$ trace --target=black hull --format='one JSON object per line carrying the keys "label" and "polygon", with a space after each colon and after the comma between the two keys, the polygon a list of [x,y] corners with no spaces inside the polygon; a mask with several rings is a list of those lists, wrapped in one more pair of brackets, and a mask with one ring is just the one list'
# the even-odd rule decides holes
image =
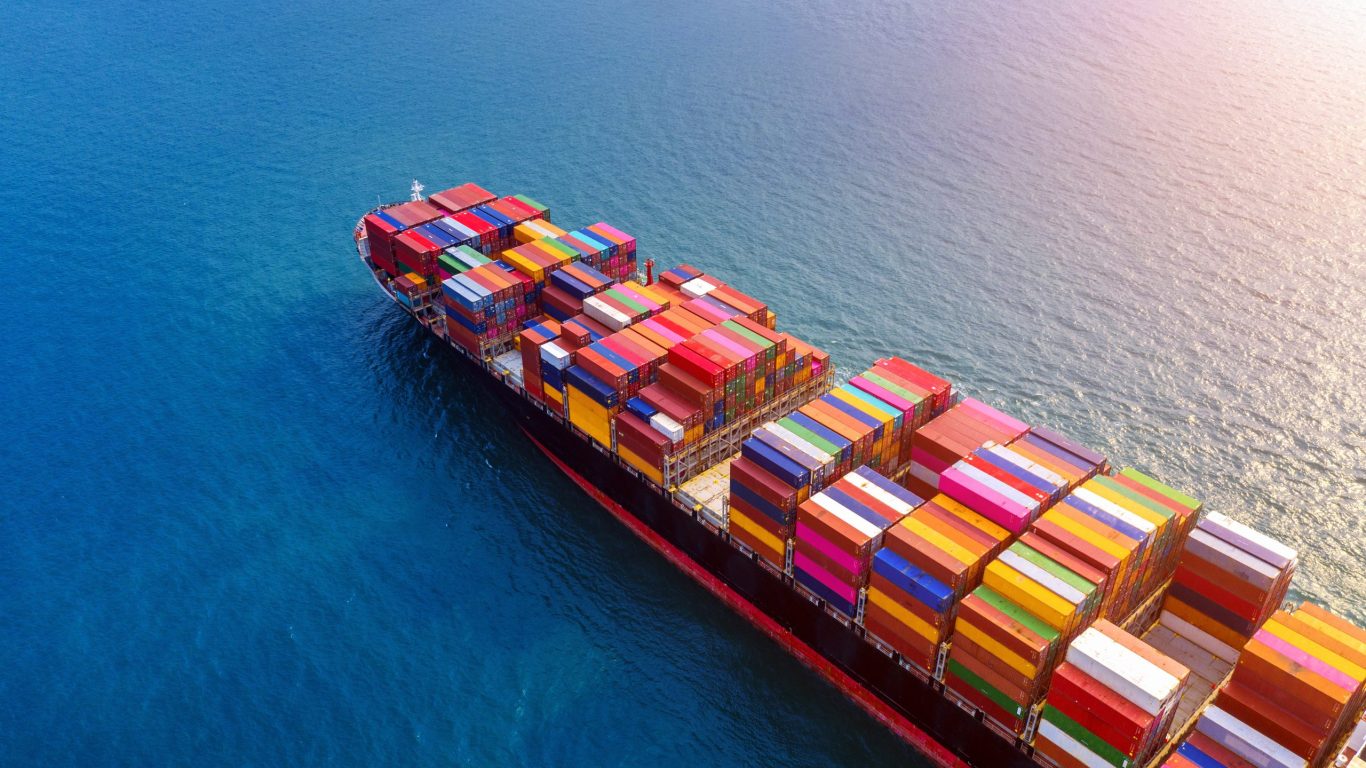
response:
{"label": "black hull", "polygon": [[792,637],[781,641],[790,646],[793,638],[805,644],[923,734],[904,734],[913,744],[927,736],[937,744],[917,744],[921,749],[942,747],[970,766],[981,768],[1038,768],[1038,764],[1013,743],[946,697],[941,685],[920,678],[865,640],[858,625],[847,626],[784,582],[781,576],[760,565],[680,507],[649,481],[639,478],[524,396],[496,379],[459,353],[471,375],[487,383],[514,415],[520,427],[551,457],[578,476],[575,481],[603,495],[740,596],[756,611],[773,620]]}
{"label": "black hull", "polygon": [[[861,626],[836,618],[792,586],[791,580],[732,545],[725,536],[679,506],[651,482],[629,470],[518,389],[508,385],[463,350],[446,342],[444,346],[461,362],[462,372],[486,386],[508,409],[520,427],[544,453],[582,489],[654,547],[927,756],[942,767],[967,765],[976,768],[1042,768],[1018,741],[980,719],[982,713],[961,708],[925,673],[911,671],[865,638]],[[361,258],[384,293],[399,303],[362,250]],[[358,248],[362,230],[356,229]]]}

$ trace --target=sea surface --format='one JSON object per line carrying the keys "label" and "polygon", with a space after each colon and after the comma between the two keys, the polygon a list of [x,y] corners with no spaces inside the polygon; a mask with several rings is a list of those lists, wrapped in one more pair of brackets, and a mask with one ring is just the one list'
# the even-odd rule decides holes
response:
{"label": "sea surface", "polygon": [[846,375],[889,353],[904,355],[1021,418],[1058,429],[1293,543],[1303,554],[1295,593],[1366,621],[1366,6],[1356,0],[949,1],[576,0],[572,2],[72,2],[9,0],[0,7],[0,256],[6,264],[0,320],[0,765],[632,766],[922,765],[908,747],[642,544],[564,479],[378,290],[354,256],[350,227],[375,202],[405,198],[414,177],[433,190],[468,180],[544,200],[563,224],[616,223],[662,266],[688,261],[770,301],[783,327],[830,351]]}

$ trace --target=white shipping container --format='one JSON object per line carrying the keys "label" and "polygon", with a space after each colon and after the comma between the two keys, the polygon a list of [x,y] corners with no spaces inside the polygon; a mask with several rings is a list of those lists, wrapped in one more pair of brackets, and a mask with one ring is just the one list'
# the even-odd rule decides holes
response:
{"label": "white shipping container", "polygon": [[804,439],[798,436],[776,422],[768,422],[762,427],[800,450],[804,454],[812,458],[826,467],[834,461],[834,457],[820,449]]}
{"label": "white shipping container", "polygon": [[650,424],[654,429],[674,442],[681,442],[684,438],[684,431],[683,427],[670,417],[662,413],[657,413],[650,418]]}
{"label": "white shipping container", "polygon": [[540,348],[540,358],[552,367],[558,370],[564,370],[570,367],[571,353],[559,346],[555,341],[544,343]]}
{"label": "white shipping container", "polygon": [[825,494],[821,493],[811,497],[813,503],[832,514],[864,536],[870,539],[874,538],[881,533],[880,529]]}
{"label": "white shipping container", "polygon": [[1240,652],[1179,617],[1167,611],[1163,611],[1159,618],[1159,623],[1169,628],[1177,635],[1186,639],[1207,652],[1231,664],[1236,664],[1239,657]]}
{"label": "white shipping container", "polygon": [[1155,531],[1156,527],[1152,522],[1112,502],[1085,488],[1078,488],[1072,492],[1082,500],[1102,510],[1144,533],[1146,539]]}
{"label": "white shipping container", "polygon": [[1179,690],[1180,681],[1176,678],[1092,628],[1081,633],[1070,645],[1065,655],[1066,660],[1094,679],[1122,696],[1149,714],[1159,716],[1163,708]]}
{"label": "white shipping container", "polygon": [[1307,762],[1258,731],[1217,706],[1209,706],[1195,725],[1196,730],[1260,768],[1305,768]]}
{"label": "white shipping container", "polygon": [[1201,529],[1197,528],[1190,533],[1185,547],[1193,554],[1212,563],[1242,580],[1263,590],[1269,590],[1282,573],[1270,564]]}
{"label": "white shipping container", "polygon": [[1014,552],[1007,550],[998,555],[998,560],[1023,574],[1075,606],[1081,604],[1086,598],[1085,594],[1035,564],[1030,562]]}
{"label": "white shipping container", "polygon": [[1085,746],[1047,720],[1040,720],[1038,729],[1038,733],[1079,761],[1088,768],[1114,768],[1109,762],[1096,755]]}
{"label": "white shipping container", "polygon": [[1294,565],[1297,559],[1297,552],[1292,548],[1246,525],[1218,512],[1209,512],[1198,522],[1198,527],[1274,566],[1282,570]]}
{"label": "white shipping container", "polygon": [[853,485],[892,509],[898,514],[904,516],[915,510],[913,506],[889,493],[856,473],[852,472],[846,475],[844,479],[850,481]]}
{"label": "white shipping container", "polygon": [[938,489],[939,477],[938,473],[913,460],[909,465],[909,473],[921,481],[929,485],[933,488]]}
{"label": "white shipping container", "polygon": [[680,284],[680,290],[686,295],[694,299],[704,296],[715,290],[715,286],[706,280],[699,277]]}
{"label": "white shipping container", "polygon": [[951,467],[972,479],[1027,510],[1033,511],[1039,509],[1039,502],[1033,498],[1009,486],[979,469],[960,460]]}
{"label": "white shipping container", "polygon": [[1012,449],[1001,446],[993,446],[985,448],[991,453],[1031,474],[1035,475],[1056,487],[1066,487],[1067,483],[1062,476],[1030,460]]}
{"label": "white shipping container", "polygon": [[619,311],[603,302],[595,297],[590,297],[584,300],[584,313],[615,331],[620,331],[631,325],[631,319]]}

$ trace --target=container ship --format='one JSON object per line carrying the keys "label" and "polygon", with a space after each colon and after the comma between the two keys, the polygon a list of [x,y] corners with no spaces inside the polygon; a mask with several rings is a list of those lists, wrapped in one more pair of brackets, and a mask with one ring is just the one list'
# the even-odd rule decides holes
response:
{"label": "container ship", "polygon": [[1298,557],[1293,549],[1134,468],[1113,466],[1107,457],[1043,425],[1030,425],[962,392],[950,382],[896,355],[838,376],[827,353],[778,328],[774,309],[742,288],[687,264],[660,271],[638,258],[636,239],[605,221],[567,230],[537,200],[466,184],[425,196],[416,181],[410,200],[380,206],[360,217],[353,234],[359,257],[386,295],[454,353],[464,374],[496,393],[507,414],[558,469],[645,542],[940,766],[1243,767],[1355,765],[1366,736],[1366,632],[1318,605],[1285,602]]}

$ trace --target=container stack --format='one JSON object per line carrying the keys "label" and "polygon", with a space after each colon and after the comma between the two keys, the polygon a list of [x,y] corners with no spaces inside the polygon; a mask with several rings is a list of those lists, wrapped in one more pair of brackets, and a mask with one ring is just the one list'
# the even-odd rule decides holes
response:
{"label": "container stack", "polygon": [[1063,479],[1069,491],[1098,474],[1103,474],[1108,470],[1109,464],[1105,456],[1054,431],[1040,427],[1032,427],[1030,432],[1011,442],[1009,448],[1024,458],[1054,473]]}
{"label": "container stack", "polygon": [[848,386],[863,398],[894,411],[899,415],[890,434],[883,439],[885,443],[880,454],[881,467],[890,475],[909,460],[912,437],[917,430],[938,414],[934,409],[937,402],[946,402],[951,395],[948,383],[903,360],[894,357],[880,360],[871,368],[852,378]]}
{"label": "container stack", "polygon": [[396,276],[407,270],[400,269],[395,252],[395,241],[400,234],[429,223],[442,217],[442,211],[424,201],[414,201],[371,213],[363,219],[372,260],[391,276]]}
{"label": "container stack", "polygon": [[732,535],[777,568],[785,568],[788,543],[793,537],[798,505],[809,498],[815,482],[817,491],[827,479],[833,478],[834,458],[814,445],[774,422],[754,431],[751,438],[742,443],[741,456],[730,463],[729,530]]}
{"label": "container stack", "polygon": [[1102,620],[1076,637],[1066,650],[1065,660],[1053,674],[1050,690],[1041,713],[1035,744],[1036,754],[1064,768],[1075,766],[1113,766],[1117,768],[1144,764],[1162,745],[1189,676],[1189,669],[1109,622]]}
{"label": "container stack", "polygon": [[628,261],[620,255],[618,245],[602,235],[587,228],[566,233],[558,237],[558,241],[575,249],[581,254],[581,261],[606,275],[614,281],[626,280],[634,274],[634,261]]}
{"label": "container stack", "polygon": [[[601,446],[610,450],[612,446],[612,426],[615,415],[620,412],[622,402],[616,389],[608,385],[590,373],[581,365],[576,364],[564,370],[564,378],[566,386],[565,403],[570,423],[576,428]],[[577,350],[576,359],[582,359],[585,350]]]}
{"label": "container stack", "polygon": [[473,354],[481,354],[485,343],[510,336],[531,313],[525,301],[530,283],[525,277],[494,263],[479,266],[447,279],[441,284],[447,336]]}
{"label": "container stack", "polygon": [[514,247],[505,250],[499,255],[499,259],[507,263],[515,270],[528,278],[534,286],[535,305],[539,308],[541,292],[545,290],[549,284],[551,276],[557,271],[571,264],[574,254],[549,247],[542,247],[539,242]]}
{"label": "container stack", "polygon": [[543,347],[559,337],[560,329],[559,323],[552,320],[535,320],[527,322],[518,337],[518,349],[522,362],[523,387],[527,393],[537,400],[544,401],[546,397],[544,390],[545,385],[542,373],[542,364]]}
{"label": "container stack", "polygon": [[1207,513],[1197,524],[1184,543],[1171,584],[1165,595],[1162,608],[1234,648],[1242,648],[1245,641],[1253,636],[1266,618],[1279,608],[1285,597],[1297,562],[1296,552],[1282,543],[1219,513]]}
{"label": "container stack", "polygon": [[1320,765],[1325,758],[1335,754],[1366,702],[1366,632],[1345,620],[1307,603],[1294,613],[1279,611],[1273,614],[1245,645],[1231,677],[1214,702],[1197,730],[1255,764],[1301,764]]}
{"label": "container stack", "polygon": [[1027,425],[972,398],[967,398],[917,430],[912,437],[909,473],[904,482],[911,491],[922,496],[933,496],[941,491],[940,475],[974,450],[989,442],[1003,445],[1008,444],[1029,430]]}
{"label": "container stack", "polygon": [[549,285],[542,290],[541,303],[543,311],[549,316],[558,320],[566,320],[583,312],[583,301],[610,288],[612,284],[611,280],[597,270],[581,262],[572,262],[551,273],[549,279]]}
{"label": "container stack", "polygon": [[1177,567],[1177,562],[1190,533],[1195,527],[1203,507],[1201,502],[1132,468],[1125,468],[1112,477],[1116,483],[1169,509],[1175,517],[1175,541],[1163,559],[1152,564],[1145,585],[1145,591],[1152,591],[1169,580]]}
{"label": "container stack", "polygon": [[511,236],[507,247],[513,247],[514,245],[527,244],[544,239],[554,239],[561,238],[567,234],[563,229],[545,220],[529,220],[512,227]]}
{"label": "container stack", "polygon": [[777,569],[785,568],[788,543],[792,537],[797,505],[809,491],[809,484],[794,488],[792,479],[777,476],[758,463],[742,456],[731,463],[728,528],[730,536],[744,544]]}
{"label": "container stack", "polygon": [[1116,491],[1111,478],[1097,476],[1085,482],[1062,500],[1046,515],[1040,518],[1110,549],[1124,562],[1123,573],[1112,572],[1105,596],[1105,617],[1118,620],[1126,617],[1153,592],[1142,588],[1152,563],[1156,562],[1160,552],[1175,538],[1176,527],[1170,524],[1170,519],[1146,504]]}
{"label": "container stack", "polygon": [[852,618],[858,616],[861,590],[867,585],[873,552],[881,543],[884,532],[918,504],[919,500],[871,469],[860,467],[798,505],[795,526],[793,563],[795,580],[836,609]]}
{"label": "container stack", "polygon": [[1061,649],[1099,614],[1104,586],[1093,581],[1094,573],[1081,574],[1022,541],[1014,543],[986,566],[982,584],[965,599],[956,616],[945,680],[947,687],[977,705],[1013,732],[1021,734],[1030,710],[1043,694]]}
{"label": "container stack", "polygon": [[864,617],[865,629],[908,661],[931,673],[934,669],[939,646],[948,636],[959,601],[980,583],[985,564],[1000,553],[1008,543],[1008,531],[941,494],[921,505],[886,532],[881,548],[875,552]]}
{"label": "container stack", "polygon": [[697,300],[715,307],[729,316],[743,316],[770,329],[774,329],[775,319],[766,304],[727,285],[723,282],[688,265],[681,266],[661,274],[660,284],[676,291],[688,300]]}
{"label": "container stack", "polygon": [[496,199],[494,195],[476,184],[468,183],[432,194],[427,199],[429,203],[441,209],[444,215],[456,214],[477,206],[492,202]]}
{"label": "container stack", "polygon": [[[569,342],[564,332],[566,326],[560,325],[561,334],[558,338],[541,344],[539,348],[540,364],[540,379],[542,383],[543,401],[556,413],[563,414],[567,395],[567,385],[564,372],[574,364],[576,354],[575,349]],[[550,321],[543,321],[547,326]]]}
{"label": "container stack", "polygon": [[437,256],[437,277],[440,282],[479,266],[492,263],[492,259],[464,244],[446,248]]}
{"label": "container stack", "polygon": [[409,273],[400,276],[394,280],[392,285],[397,299],[406,306],[412,309],[418,308],[424,300],[429,289],[428,281],[421,276],[414,273]]}
{"label": "container stack", "polygon": [[538,219],[551,220],[549,209],[534,199],[523,194],[518,194],[512,196],[503,198],[503,202],[514,202],[530,210],[535,211],[537,215],[531,217]]}
{"label": "container stack", "polygon": [[609,287],[598,293],[583,299],[583,312],[613,330],[621,330],[663,311],[665,307],[652,297],[623,283]]}
{"label": "container stack", "polygon": [[1016,450],[990,443],[975,449],[940,474],[939,483],[942,492],[989,518],[1014,534],[1018,534],[1042,512],[1061,499],[1069,488],[1064,478],[1046,467],[1033,462]]}
{"label": "container stack", "polygon": [[632,278],[636,270],[635,239],[615,228],[602,222],[569,233],[545,221],[528,221],[513,229],[513,239],[521,244],[547,238],[556,244],[574,250],[582,261],[605,275],[615,282],[623,282]]}
{"label": "container stack", "polygon": [[664,456],[672,452],[676,445],[681,444],[684,435],[682,426],[641,399],[634,398],[626,402],[626,409],[615,417],[616,450],[619,457],[658,485],[663,485],[662,467]]}

